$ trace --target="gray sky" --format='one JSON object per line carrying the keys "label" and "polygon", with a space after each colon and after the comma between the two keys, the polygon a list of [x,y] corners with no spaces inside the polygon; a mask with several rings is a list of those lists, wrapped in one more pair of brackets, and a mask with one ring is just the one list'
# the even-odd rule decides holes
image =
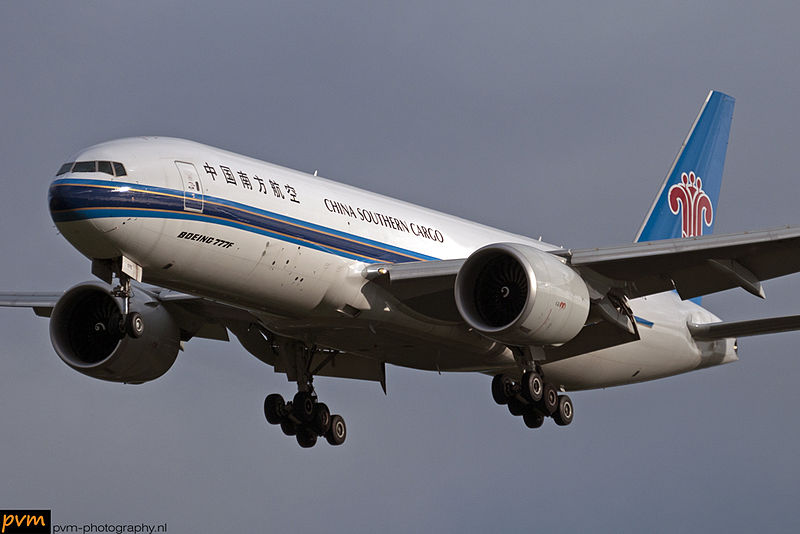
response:
{"label": "gray sky", "polygon": [[[55,170],[76,150],[107,139],[144,134],[185,137],[306,171],[527,235],[574,247],[617,244],[631,241],[708,90],[720,89],[738,98],[715,231],[725,233],[799,223],[796,172],[800,75],[797,68],[799,7],[789,2],[626,3],[535,8],[530,1],[495,4],[271,2],[265,8],[231,2],[17,2],[0,2],[0,223],[0,289],[61,290],[90,277],[88,262],[57,234],[46,208],[46,189]],[[271,391],[290,396],[294,387],[235,344],[192,341],[169,373],[149,385],[125,386],[92,380],[66,368],[50,347],[46,321],[25,310],[0,310],[0,508],[52,508],[54,523],[167,521],[170,532],[303,532],[512,531],[797,532],[800,482],[797,333],[743,339],[737,364],[640,385],[574,394],[576,421],[565,430],[550,423],[533,432],[491,401],[487,376],[437,374],[389,368],[387,397],[376,384],[319,378],[319,395],[349,423],[347,445],[303,450],[263,420],[262,399]],[[767,302],[736,290],[704,299],[706,306],[726,320],[798,313],[797,276],[766,283]]]}

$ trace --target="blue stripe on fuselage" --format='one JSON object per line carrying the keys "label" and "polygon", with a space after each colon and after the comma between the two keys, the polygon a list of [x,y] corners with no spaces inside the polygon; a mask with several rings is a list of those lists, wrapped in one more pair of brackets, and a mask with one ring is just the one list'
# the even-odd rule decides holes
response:
{"label": "blue stripe on fuselage", "polygon": [[371,262],[403,262],[438,259],[433,257],[340,231],[224,199],[206,195],[203,213],[184,211],[184,191],[130,183],[67,178],[54,181],[50,188],[49,200],[51,215],[55,223],[96,218],[119,217],[139,217],[193,220],[213,223],[257,233],[348,258]]}

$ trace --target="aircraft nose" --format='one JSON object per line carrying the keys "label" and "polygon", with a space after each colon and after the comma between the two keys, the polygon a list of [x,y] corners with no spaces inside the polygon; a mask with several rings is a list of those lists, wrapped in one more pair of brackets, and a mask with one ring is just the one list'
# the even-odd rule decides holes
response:
{"label": "aircraft nose", "polygon": [[50,186],[48,194],[49,211],[53,220],[61,234],[76,248],[86,256],[92,259],[113,258],[121,254],[114,235],[115,225],[104,222],[109,220],[102,217],[106,212],[108,203],[107,194],[113,189],[90,179],[80,180],[57,179]]}
{"label": "aircraft nose", "polygon": [[48,193],[48,204],[51,217],[55,223],[59,223],[81,219],[81,210],[87,208],[93,195],[92,188],[86,185],[75,184],[60,180],[55,180],[50,186]]}
{"label": "aircraft nose", "polygon": [[55,223],[61,222],[66,213],[76,207],[74,199],[69,187],[60,180],[55,180],[50,186],[48,192],[48,205],[51,217]]}
{"label": "aircraft nose", "polygon": [[97,208],[97,202],[105,198],[110,188],[115,186],[115,178],[127,176],[125,166],[119,162],[104,160],[90,160],[82,161],[80,157],[78,161],[66,163],[60,168],[49,189],[48,200],[51,216],[55,223],[86,219],[92,208]]}

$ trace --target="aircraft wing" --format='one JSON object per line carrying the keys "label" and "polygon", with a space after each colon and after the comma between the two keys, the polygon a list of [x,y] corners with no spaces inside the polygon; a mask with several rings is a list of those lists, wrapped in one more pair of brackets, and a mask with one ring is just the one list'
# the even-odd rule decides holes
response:
{"label": "aircraft wing", "polygon": [[761,281],[800,271],[800,227],[789,226],[776,229],[727,235],[694,237],[645,242],[615,247],[557,251],[553,252],[568,259],[569,263],[588,278],[599,274],[610,287],[620,289],[629,299],[675,289],[684,300],[736,287],[740,287],[760,297],[764,297]]}
{"label": "aircraft wing", "polygon": [[800,315],[789,316],[732,322],[724,322],[703,324],[689,323],[688,328],[694,339],[701,341],[739,337],[786,332],[800,329]]}
{"label": "aircraft wing", "polygon": [[372,264],[367,266],[364,272],[365,277],[380,284],[401,302],[410,308],[429,317],[449,322],[462,322],[461,317],[457,310],[454,298],[454,285],[456,276],[465,259],[420,261],[392,264]]}
{"label": "aircraft wing", "polygon": [[[182,293],[151,288],[147,289],[141,289],[147,293],[153,296],[178,316],[180,326],[195,337],[228,341],[227,333],[222,323],[229,321],[256,321],[256,319],[246,311]],[[35,314],[42,317],[50,317],[57,302],[63,296],[63,292],[0,292],[0,307],[13,307],[32,308]]]}
{"label": "aircraft wing", "polygon": [[5,307],[23,307],[32,308],[35,314],[42,317],[50,317],[53,308],[58,300],[63,294],[63,292],[0,292],[0,306]]}
{"label": "aircraft wing", "polygon": [[[737,287],[741,287],[758,296],[764,297],[761,281],[800,271],[800,227],[786,227],[777,229],[728,235],[685,238],[636,243],[617,247],[571,250],[556,250],[551,253],[565,258],[584,278],[594,290],[592,321],[577,338],[561,346],[549,349],[548,359],[556,360],[638,339],[637,329],[631,317],[604,295],[624,295],[629,299],[676,289],[683,300]],[[454,322],[462,321],[455,304],[454,287],[456,276],[466,259],[392,264],[373,264],[366,267],[364,276],[378,284],[399,301],[413,310],[433,319]],[[800,316],[741,322],[689,325],[695,339],[715,339],[800,329]]]}
{"label": "aircraft wing", "polygon": [[[740,286],[753,294],[764,297],[761,281],[800,271],[800,227],[788,226],[783,228],[736,234],[670,239],[603,248],[555,250],[551,253],[566,258],[571,265],[592,281],[601,280],[611,288],[619,289],[630,299],[675,289],[684,300]],[[443,303],[448,292],[452,293],[456,275],[465,259],[425,261],[396,264],[371,264],[364,270],[365,277],[384,284],[397,299],[423,312]],[[457,317],[448,312],[448,316],[455,321]]]}
{"label": "aircraft wing", "polygon": [[[170,313],[182,331],[184,339],[199,338],[229,342],[228,332],[233,333],[245,349],[267,364],[274,366],[276,372],[286,373],[286,363],[277,358],[270,335],[257,316],[246,309],[214,301],[206,298],[154,287],[135,287],[134,291],[143,291],[160,302]],[[351,353],[337,352],[333,358],[333,365],[325,365],[326,358],[330,359],[331,352],[319,351],[312,361],[314,367],[321,366],[316,375],[358,379],[380,382],[385,391],[385,371],[383,362]],[[15,307],[32,308],[35,314],[42,317],[50,317],[57,302],[63,296],[63,292],[0,292],[0,307]]]}

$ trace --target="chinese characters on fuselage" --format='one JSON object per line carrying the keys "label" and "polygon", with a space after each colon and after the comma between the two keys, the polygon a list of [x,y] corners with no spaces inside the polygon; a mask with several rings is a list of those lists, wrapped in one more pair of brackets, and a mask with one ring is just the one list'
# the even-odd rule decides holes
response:
{"label": "chinese characters on fuselage", "polygon": [[[410,221],[361,207],[354,208],[348,204],[326,198],[322,201],[327,211],[352,218],[360,221],[395,230],[440,243],[444,243],[444,236],[440,230],[417,221]],[[275,199],[300,204],[297,191],[293,185],[286,183],[281,183],[272,178],[262,178],[255,174],[249,175],[244,171],[238,169],[234,171],[230,166],[218,164],[214,166],[205,161],[203,168],[206,174],[213,182],[217,182],[218,177],[228,185],[268,196],[271,194]]]}
{"label": "chinese characters on fuselage", "polygon": [[256,191],[254,183],[258,186],[257,192],[267,195],[271,192],[276,198],[283,200],[288,200],[294,203],[300,203],[296,189],[291,184],[282,184],[270,178],[266,181],[260,177],[254,174],[250,176],[245,171],[237,170],[235,174],[230,167],[223,165],[212,166],[207,161],[202,169],[204,169],[207,175],[215,182],[218,175],[216,168],[219,167],[222,176],[227,184],[252,191]]}

